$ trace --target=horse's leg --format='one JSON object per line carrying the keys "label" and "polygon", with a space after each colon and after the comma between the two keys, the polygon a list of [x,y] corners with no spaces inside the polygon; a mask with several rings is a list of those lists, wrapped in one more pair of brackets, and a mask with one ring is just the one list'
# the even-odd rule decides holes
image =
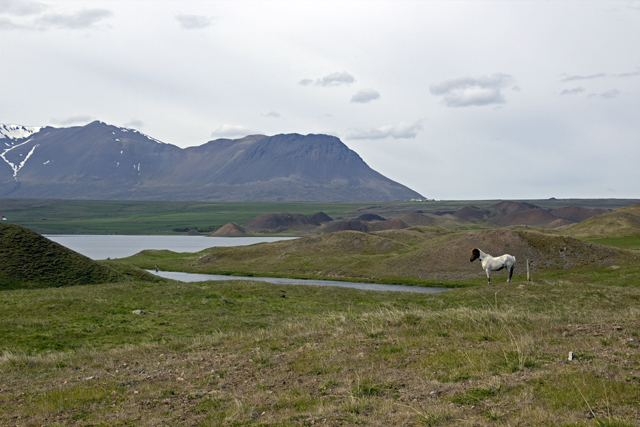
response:
{"label": "horse's leg", "polygon": [[486,272],[488,280],[488,283],[490,286],[491,282],[491,275],[489,267],[488,269],[487,267]]}
{"label": "horse's leg", "polygon": [[508,284],[511,280],[513,273],[514,269],[514,265],[511,265],[509,268],[509,273],[507,282]]}

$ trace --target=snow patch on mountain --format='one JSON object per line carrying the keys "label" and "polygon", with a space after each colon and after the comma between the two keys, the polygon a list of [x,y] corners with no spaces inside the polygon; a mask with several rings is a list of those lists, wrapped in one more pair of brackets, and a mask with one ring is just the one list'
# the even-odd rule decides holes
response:
{"label": "snow patch on mountain", "polygon": [[13,171],[13,176],[16,181],[17,179],[17,174],[19,170],[23,168],[27,161],[34,152],[35,150],[41,144],[35,144],[29,152],[20,163],[13,163],[6,158],[6,154],[12,150],[16,148],[31,142],[32,138],[22,143],[17,144],[7,149],[0,153],[0,157],[10,166]]}
{"label": "snow patch on mountain", "polygon": [[[26,138],[40,131],[43,127],[29,127],[20,125],[10,124],[0,124],[0,139],[9,140],[17,140],[21,139]],[[9,145],[5,140],[5,145]]]}
{"label": "snow patch on mountain", "polygon": [[163,142],[145,134],[135,129],[125,128],[117,128],[122,132],[131,132],[136,133],[148,139],[157,143],[164,144],[166,145],[168,143]]}

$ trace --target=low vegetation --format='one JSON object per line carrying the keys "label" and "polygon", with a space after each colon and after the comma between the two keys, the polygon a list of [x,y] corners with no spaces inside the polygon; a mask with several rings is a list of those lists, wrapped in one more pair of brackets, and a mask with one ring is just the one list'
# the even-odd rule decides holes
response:
{"label": "low vegetation", "polygon": [[[388,425],[445,426],[637,426],[640,415],[640,264],[636,251],[605,246],[552,233],[522,229],[478,231],[427,226],[368,233],[348,231],[234,250],[208,250],[196,255],[150,250],[129,259],[90,264],[111,274],[99,283],[71,286],[44,281],[34,288],[24,283],[0,291],[0,425],[148,426],[157,425],[237,426]],[[320,271],[357,279],[402,279],[402,283],[457,284],[462,287],[437,294],[364,291],[352,289],[239,281],[184,283],[162,279],[145,272],[146,262],[193,270],[220,269],[281,275],[305,275]],[[468,262],[468,245],[480,245],[488,251],[502,252],[508,243],[508,251],[517,254],[520,273],[507,285],[499,275],[489,287],[478,264]],[[35,239],[26,245],[3,239],[3,249],[42,244],[39,236],[11,226],[0,229]],[[45,269],[55,270],[59,257],[41,257]],[[532,260],[533,281],[525,280],[524,259]],[[71,263],[62,282],[75,276],[76,265]],[[431,278],[425,265],[431,265],[444,278]],[[44,246],[33,253],[48,254]]]}
{"label": "low vegetation", "polygon": [[492,286],[480,286],[432,295],[367,291],[307,286],[287,286],[248,282],[160,283],[136,282],[56,288],[1,292],[0,344],[0,425],[264,425],[297,426],[320,424],[478,426],[501,425],[601,425],[634,426],[640,416],[640,292],[638,267],[624,266],[618,269],[599,269]]}

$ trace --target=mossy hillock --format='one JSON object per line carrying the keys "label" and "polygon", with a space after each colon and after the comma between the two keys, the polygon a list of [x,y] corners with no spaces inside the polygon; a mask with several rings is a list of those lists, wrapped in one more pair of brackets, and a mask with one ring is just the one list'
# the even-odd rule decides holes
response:
{"label": "mossy hillock", "polygon": [[39,234],[21,226],[13,224],[0,224],[0,290],[24,288],[58,287],[62,286],[104,283],[119,281],[126,277],[108,266],[100,264],[90,259],[44,237]]}
{"label": "mossy hillock", "polygon": [[574,237],[585,238],[611,238],[634,237],[640,237],[640,204],[633,205],[607,212],[590,218],[572,226],[564,230],[563,233]]}

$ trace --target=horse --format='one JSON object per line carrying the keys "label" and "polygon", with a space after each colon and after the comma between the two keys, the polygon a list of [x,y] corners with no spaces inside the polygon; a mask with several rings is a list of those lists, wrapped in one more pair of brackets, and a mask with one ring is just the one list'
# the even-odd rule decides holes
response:
{"label": "horse", "polygon": [[491,271],[498,271],[506,268],[508,271],[508,278],[507,283],[510,283],[512,277],[516,260],[514,256],[507,254],[502,255],[498,257],[494,257],[476,248],[471,250],[472,254],[470,260],[472,262],[476,259],[480,259],[482,267],[486,272],[488,280],[488,284],[491,284]]}

